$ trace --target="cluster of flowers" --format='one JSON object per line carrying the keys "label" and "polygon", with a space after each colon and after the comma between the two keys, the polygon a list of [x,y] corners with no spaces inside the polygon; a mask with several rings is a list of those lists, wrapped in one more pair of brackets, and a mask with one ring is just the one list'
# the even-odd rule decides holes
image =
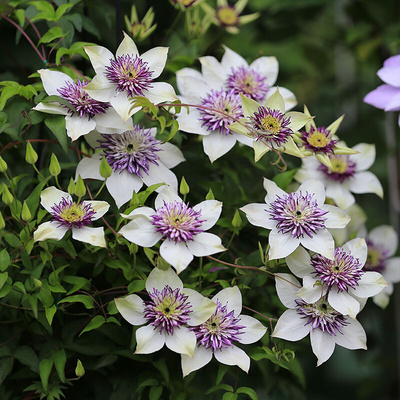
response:
{"label": "cluster of flowers", "polygon": [[[208,256],[226,250],[218,236],[207,231],[215,225],[221,215],[222,203],[216,200],[206,200],[192,207],[178,196],[177,179],[171,169],[185,160],[181,151],[174,145],[156,139],[156,128],[146,129],[133,123],[131,118],[140,108],[131,106],[133,96],[143,96],[155,104],[169,104],[178,100],[188,106],[175,115],[181,131],[201,135],[205,153],[213,163],[233,148],[237,141],[254,149],[256,162],[268,151],[289,154],[303,159],[303,164],[294,177],[300,185],[297,190],[287,193],[270,180],[263,180],[266,191],[265,203],[245,205],[242,209],[251,224],[268,230],[268,260],[284,259],[292,274],[275,273],[277,294],[288,309],[280,318],[272,335],[289,341],[300,340],[310,332],[312,348],[320,365],[330,357],[336,344],[352,349],[366,348],[366,335],[356,316],[372,295],[377,304],[386,307],[393,282],[400,280],[398,259],[390,259],[397,249],[397,237],[391,227],[378,227],[368,235],[358,226],[355,238],[335,248],[333,235],[347,226],[355,201],[353,193],[374,193],[382,197],[382,188],[376,176],[367,170],[375,160],[374,145],[360,144],[350,149],[336,135],[342,116],[326,128],[317,126],[307,108],[302,112],[288,111],[296,105],[295,95],[287,89],[274,87],[278,72],[278,63],[274,57],[261,57],[249,64],[239,55],[227,47],[221,62],[210,56],[200,58],[201,72],[186,67],[176,73],[179,97],[169,83],[153,81],[164,71],[168,48],[157,47],[140,55],[132,39],[126,34],[115,55],[100,45],[85,48],[96,74],[91,81],[75,81],[61,71],[39,70],[46,94],[63,98],[62,102],[43,102],[34,107],[38,111],[65,115],[68,136],[73,140],[83,136],[96,151],[92,158],[83,158],[77,167],[75,179],[102,179],[119,209],[142,187],[160,183],[154,209],[143,205],[121,216],[129,221],[117,232],[131,242],[143,247],[151,247],[162,241],[159,250],[161,257],[179,273],[188,267],[194,257]],[[146,279],[146,288],[149,300],[143,300],[136,294],[115,300],[119,313],[132,325],[147,325],[136,330],[137,353],[152,353],[164,346],[182,355],[182,368],[184,376],[206,365],[214,355],[221,363],[238,366],[246,372],[249,368],[250,359],[235,343],[249,344],[260,339],[267,330],[254,318],[240,314],[243,305],[238,287],[224,289],[209,300],[192,289],[187,289],[174,271],[155,268]],[[73,201],[71,195],[51,186],[41,193],[41,204],[52,216],[52,220],[41,224],[34,234],[34,240],[60,239],[71,229],[73,239],[106,248],[104,228],[88,226],[108,212],[109,204],[103,201]],[[112,171],[106,176],[100,170],[104,158]],[[327,196],[334,205],[325,203]]]}

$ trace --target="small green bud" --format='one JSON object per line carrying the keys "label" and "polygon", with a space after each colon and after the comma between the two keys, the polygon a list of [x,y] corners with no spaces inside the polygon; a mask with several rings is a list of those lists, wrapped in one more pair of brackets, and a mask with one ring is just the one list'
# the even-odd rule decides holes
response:
{"label": "small green bud", "polygon": [[79,176],[76,184],[75,191],[76,196],[81,197],[83,197],[86,193],[86,188],[83,180],[79,174]]}
{"label": "small green bud", "polygon": [[5,228],[5,222],[1,212],[0,213],[0,230]]}
{"label": "small green bud", "polygon": [[206,200],[215,200],[214,194],[213,193],[211,189],[209,189],[209,191],[206,196]]}
{"label": "small green bud", "polygon": [[22,207],[21,216],[22,220],[26,222],[29,222],[32,218],[32,216],[28,206],[25,200]]}
{"label": "small green bud", "polygon": [[39,280],[33,277],[32,277],[34,284],[35,287],[39,289],[40,288],[42,287],[42,282]]}
{"label": "small green bud", "polygon": [[61,171],[61,167],[60,166],[57,158],[55,154],[53,153],[52,152],[51,159],[49,169],[50,174],[55,177],[59,175]]}
{"label": "small green bud", "polygon": [[7,164],[1,156],[0,157],[0,172],[2,172],[2,173],[6,171],[8,167]]}
{"label": "small green bud", "polygon": [[70,180],[67,190],[69,194],[73,195],[75,194],[75,190],[76,186],[74,182],[73,178],[70,178]]}
{"label": "small green bud", "polygon": [[110,165],[108,163],[105,157],[103,157],[100,164],[100,168],[99,171],[101,176],[106,179],[110,177],[112,173],[112,169]]}
{"label": "small green bud", "polygon": [[2,201],[7,205],[11,205],[13,203],[14,199],[7,186],[3,183],[2,197]]}
{"label": "small green bud", "polygon": [[242,219],[241,218],[238,210],[236,210],[235,214],[232,220],[232,225],[235,230],[236,230],[240,227],[242,223]]}
{"label": "small green bud", "polygon": [[138,194],[134,191],[132,197],[130,201],[130,207],[134,206],[135,207],[139,206],[140,204],[140,199]]}
{"label": "small green bud", "polygon": [[37,154],[33,148],[30,142],[28,140],[26,147],[26,154],[25,158],[26,162],[32,165],[35,164],[38,158],[38,156]]}
{"label": "small green bud", "polygon": [[189,193],[190,189],[188,184],[187,183],[184,177],[183,176],[180,185],[180,193],[184,196],[185,196]]}
{"label": "small green bud", "polygon": [[78,378],[80,378],[85,375],[85,370],[81,361],[78,359],[76,368],[75,369],[75,374],[76,374]]}

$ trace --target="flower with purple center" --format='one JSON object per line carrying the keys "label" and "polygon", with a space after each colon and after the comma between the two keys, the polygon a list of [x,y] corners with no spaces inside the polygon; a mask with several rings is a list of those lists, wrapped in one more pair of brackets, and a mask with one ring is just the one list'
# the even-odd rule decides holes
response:
{"label": "flower with purple center", "polygon": [[275,279],[277,294],[284,306],[288,308],[280,317],[272,334],[273,337],[291,341],[298,341],[310,334],[310,338],[312,350],[317,358],[317,366],[319,366],[330,358],[335,348],[335,344],[351,350],[358,349],[366,349],[366,334],[360,323],[356,320],[340,313],[331,306],[324,296],[313,302],[304,301],[299,298],[297,294],[301,285],[297,279],[292,275],[288,274],[278,273]]}
{"label": "flower with purple center", "polygon": [[368,248],[367,259],[363,269],[366,271],[373,271],[381,273],[389,285],[382,291],[373,297],[373,302],[383,309],[387,306],[394,288],[393,284],[399,282],[400,282],[400,257],[394,257],[398,247],[398,236],[393,227],[386,225],[381,225],[371,230],[366,237],[366,241]]}
{"label": "flower with purple center", "polygon": [[137,294],[131,294],[124,298],[115,299],[116,306],[123,318],[133,325],[146,325],[136,330],[136,339],[137,345],[135,354],[148,354],[159,350],[165,345],[172,351],[192,357],[196,346],[196,338],[195,333],[191,331],[192,327],[200,325],[214,313],[216,306],[214,302],[206,298],[194,290],[183,287],[183,283],[172,269],[164,270],[154,268],[150,273],[146,281],[146,290],[151,300],[143,301]]}
{"label": "flower with purple center", "polygon": [[324,127],[315,127],[311,126],[309,131],[301,131],[301,138],[306,149],[311,150],[315,154],[319,153],[326,154],[334,154],[334,145],[339,141],[333,139],[329,130]]}
{"label": "flower with purple center", "polygon": [[383,198],[383,189],[379,181],[375,175],[366,170],[371,167],[375,159],[375,146],[370,144],[361,143],[351,148],[357,154],[342,154],[344,155],[332,154],[328,155],[330,166],[314,157],[310,157],[302,160],[302,166],[293,177],[300,183],[310,179],[318,179],[323,183],[326,189],[326,196],[334,200],[337,205],[342,209],[346,209],[355,203],[355,199],[352,193],[374,193]]}
{"label": "flower with purple center", "polygon": [[307,303],[314,303],[325,296],[330,306],[339,313],[355,318],[368,297],[376,295],[386,287],[387,283],[380,273],[362,270],[367,258],[367,246],[364,238],[356,238],[335,249],[333,261],[318,254],[310,256],[306,250],[300,247],[286,258],[286,262],[292,273],[303,279],[303,287],[296,294]]}
{"label": "flower with purple center", "polygon": [[160,248],[160,254],[164,260],[173,266],[179,273],[185,269],[193,259],[194,256],[201,257],[217,253],[225,250],[218,236],[207,232],[218,220],[222,209],[222,203],[215,200],[206,200],[192,207],[184,203],[174,190],[166,186],[157,196],[155,202],[155,210],[149,207],[138,207],[128,215],[121,215],[131,221],[118,231],[129,241],[143,247],[152,247],[163,238]]}
{"label": "flower with purple center", "polygon": [[70,107],[55,101],[53,102],[42,102],[32,109],[45,113],[65,115],[66,127],[67,135],[74,140],[95,130],[102,133],[115,133],[130,129],[131,123],[124,123],[121,118],[111,106],[108,101],[100,101],[93,98],[86,92],[84,88],[87,83],[85,80],[80,80],[74,81],[70,76],[58,71],[54,71],[42,68],[39,72],[45,92],[50,96],[58,96],[70,103]]}
{"label": "flower with purple center", "polygon": [[90,95],[97,100],[110,103],[121,117],[123,121],[127,121],[133,114],[140,110],[140,107],[132,107],[131,98],[135,96],[145,96],[151,103],[158,104],[164,102],[169,102],[178,100],[173,88],[170,84],[162,82],[153,82],[158,77],[159,77],[164,68],[167,57],[168,48],[164,47],[157,47],[139,55],[136,45],[130,37],[124,33],[124,38],[118,48],[115,56],[107,49],[101,46],[89,46],[84,48],[95,70],[96,75],[90,83],[85,87],[85,91]]}
{"label": "flower with purple center", "polygon": [[252,317],[240,314],[242,309],[242,299],[240,291],[236,285],[222,290],[211,299],[216,305],[215,311],[206,321],[199,325],[189,328],[195,333],[197,341],[193,356],[182,355],[181,362],[184,377],[193,371],[200,369],[211,361],[213,354],[220,363],[228,365],[236,365],[246,372],[248,372],[250,365],[250,359],[245,352],[235,345],[238,343],[249,344],[258,341],[265,333],[267,329],[257,320]]}
{"label": "flower with purple center", "polygon": [[[93,179],[104,180],[99,171],[101,160],[104,156],[113,171],[111,175],[106,181],[106,186],[119,208],[130,200],[134,192],[139,192],[143,184],[149,186],[160,183],[164,183],[177,190],[178,183],[175,174],[170,170],[184,160],[183,154],[176,146],[169,143],[163,143],[155,138],[156,128],[147,130],[137,125],[133,129],[120,134],[103,134],[91,133],[85,138],[93,148],[101,150],[90,158],[84,158],[79,162],[76,172],[76,180],[79,175],[84,179]],[[160,191],[162,187],[156,190]]]}
{"label": "flower with purple center", "polygon": [[241,208],[251,224],[271,230],[269,234],[269,259],[277,259],[286,257],[294,251],[301,245],[308,249],[319,253],[330,259],[334,259],[334,242],[332,236],[327,228],[342,228],[347,225],[350,219],[346,213],[338,208],[324,203],[325,199],[325,191],[321,182],[314,180],[310,180],[300,185],[297,191],[288,194],[278,187],[274,182],[264,178],[264,187],[267,192],[265,203],[259,204],[255,203],[247,205]]}
{"label": "flower with purple center", "polygon": [[74,202],[70,194],[62,191],[54,187],[50,187],[42,191],[40,196],[42,206],[53,216],[52,221],[40,224],[34,234],[34,241],[41,241],[50,239],[61,240],[68,231],[71,230],[73,239],[87,243],[100,247],[106,247],[103,227],[94,228],[89,226],[94,221],[102,217],[109,210],[109,204],[103,201],[85,201],[78,203]]}

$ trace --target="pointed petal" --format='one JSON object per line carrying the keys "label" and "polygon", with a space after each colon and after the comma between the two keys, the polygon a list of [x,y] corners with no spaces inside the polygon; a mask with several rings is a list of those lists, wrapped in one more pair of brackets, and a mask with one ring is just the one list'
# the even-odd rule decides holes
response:
{"label": "pointed petal", "polygon": [[305,276],[303,280],[303,286],[296,294],[306,302],[306,303],[311,304],[317,302],[320,298],[326,294],[327,290],[327,286],[322,286],[319,280],[310,276]]}
{"label": "pointed petal", "polygon": [[125,122],[135,113],[140,109],[138,107],[132,108],[132,104],[127,92],[118,92],[113,94],[115,95],[109,99],[109,100],[111,104],[119,115],[120,115],[123,121],[124,122]]}
{"label": "pointed petal", "polygon": [[[280,94],[281,94],[284,100],[285,106],[285,110],[286,112],[290,110],[296,106],[298,102],[297,101],[296,97],[293,92],[283,87],[279,87]],[[270,97],[270,93],[274,93],[277,89],[277,87],[271,87],[267,94],[266,98]]]}
{"label": "pointed petal", "polygon": [[284,114],[285,110],[285,105],[284,100],[281,94],[280,93],[278,87],[275,92],[269,97],[267,99],[264,105],[265,107],[269,107],[273,110],[277,110]]}
{"label": "pointed petal", "polygon": [[172,189],[168,186],[165,186],[159,193],[155,201],[155,206],[157,210],[162,207],[164,206],[164,202],[167,203],[172,203],[176,201],[179,202],[183,202],[182,200],[177,193],[177,191]]}
{"label": "pointed petal", "polygon": [[158,155],[160,160],[163,164],[165,166],[168,168],[172,168],[184,161],[185,161],[185,159],[181,150],[176,146],[168,142],[161,144],[160,146],[163,151],[159,152]]}
{"label": "pointed petal", "polygon": [[106,186],[109,192],[115,201],[118,208],[119,208],[126,203],[131,200],[134,191],[138,193],[143,184],[143,182],[137,175],[131,174],[126,170],[123,171],[117,171],[113,172],[106,182]]}
{"label": "pointed petal", "polygon": [[101,160],[98,158],[93,158],[85,157],[78,163],[75,176],[75,181],[77,180],[80,175],[82,179],[90,179],[103,180],[105,179],[101,176],[99,171],[100,165]]}
{"label": "pointed petal", "polygon": [[177,353],[181,354],[185,354],[193,358],[194,351],[196,344],[196,338],[195,333],[191,331],[187,328],[182,326],[182,327],[174,329],[174,333],[171,335],[166,335],[166,346],[171,350]]}
{"label": "pointed petal", "polygon": [[159,350],[163,347],[165,343],[166,335],[161,333],[157,330],[154,329],[151,325],[147,325],[138,329],[136,332],[136,338],[137,346],[134,354],[149,354],[155,352]]}
{"label": "pointed petal", "polygon": [[296,310],[292,309],[288,309],[281,315],[279,319],[271,336],[279,338],[290,341],[297,341],[302,339],[307,336],[311,329],[310,325],[305,325],[306,321],[300,317]]}
{"label": "pointed petal", "polygon": [[381,80],[385,82],[385,83],[395,87],[400,87],[400,66],[396,65],[398,66],[385,66],[379,70],[378,70],[377,74]]}
{"label": "pointed petal", "polygon": [[400,257],[396,257],[388,260],[387,260],[384,272],[383,273],[384,277],[388,283],[396,283],[400,281]]}
{"label": "pointed petal", "polygon": [[318,329],[310,331],[310,336],[311,344],[313,352],[317,357],[317,366],[319,366],[330,358],[335,348],[335,342],[334,337]]}
{"label": "pointed petal", "polygon": [[106,248],[106,244],[104,232],[104,227],[98,227],[94,228],[92,227],[84,227],[80,228],[72,228],[72,238],[79,241],[90,244],[94,246]]}
{"label": "pointed petal", "polygon": [[313,197],[317,202],[318,205],[323,205],[325,201],[325,189],[323,183],[320,181],[315,179],[311,179],[306,181],[300,185],[300,186],[296,191],[296,193],[300,193],[300,192],[304,194],[307,192],[314,195]]}
{"label": "pointed petal", "polygon": [[313,251],[326,257],[332,260],[334,259],[334,241],[332,236],[326,228],[315,233],[311,239],[308,235],[299,239],[301,244],[308,249]]}
{"label": "pointed petal", "polygon": [[254,158],[254,162],[258,162],[263,156],[264,155],[272,149],[270,148],[272,147],[268,146],[260,140],[253,140]]}
{"label": "pointed petal", "polygon": [[60,190],[53,186],[51,186],[41,192],[40,197],[41,201],[41,205],[50,213],[53,211],[52,208],[54,205],[58,205],[64,198],[69,201],[72,201],[72,198],[70,194],[66,192]]}
{"label": "pointed petal", "polygon": [[299,298],[296,293],[301,286],[299,282],[293,275],[284,273],[277,273],[275,276],[275,280],[276,290],[279,298],[283,305],[288,308],[295,308],[296,306],[295,300]]}
{"label": "pointed petal", "polygon": [[40,75],[43,85],[44,89],[49,96],[60,96],[58,89],[65,87],[67,83],[72,83],[75,81],[71,77],[64,73],[57,71],[53,71],[46,69],[42,69],[38,71]]}
{"label": "pointed petal", "polygon": [[67,134],[71,139],[73,141],[86,134],[92,131],[96,128],[96,122],[92,119],[88,119],[85,117],[80,117],[76,114],[71,116],[67,115],[65,119],[66,123],[66,128]]}
{"label": "pointed petal", "polygon": [[199,58],[201,65],[203,79],[207,82],[209,86],[215,90],[219,90],[223,88],[228,74],[230,73],[230,70],[225,69],[218,61],[215,57],[211,56],[205,56]]}
{"label": "pointed petal", "polygon": [[[148,174],[143,173],[143,181],[148,187],[154,184],[163,183],[169,186],[176,191],[178,190],[178,182],[175,174],[166,167],[161,163],[157,165],[153,164],[154,163],[149,163]],[[158,190],[162,190],[161,186]]]}
{"label": "pointed petal", "polygon": [[116,54],[117,57],[124,55],[130,55],[134,57],[138,55],[138,51],[137,47],[134,42],[133,39],[124,32],[124,38],[117,49]]}
{"label": "pointed petal", "polygon": [[99,101],[106,102],[110,101],[116,94],[116,85],[109,82],[105,76],[101,74],[94,76],[91,82],[88,83],[84,88],[85,92],[91,97]]}
{"label": "pointed petal", "polygon": [[342,246],[343,250],[346,252],[350,252],[353,257],[358,258],[359,261],[361,265],[360,270],[364,265],[366,261],[367,257],[368,250],[367,245],[364,238],[356,238],[349,241]]}
{"label": "pointed petal", "polygon": [[307,251],[303,247],[299,246],[298,248],[285,259],[288,267],[293,274],[300,278],[304,278],[305,276],[310,275],[310,273],[314,271],[314,269],[311,264],[311,260],[309,255]]}
{"label": "pointed petal", "polygon": [[181,292],[183,289],[183,283],[172,268],[168,268],[167,270],[162,270],[158,268],[153,268],[148,277],[146,281],[146,289],[148,293],[152,293],[154,289],[161,291],[168,285],[172,290],[179,289]]}
{"label": "pointed petal", "polygon": [[219,158],[224,155],[232,149],[236,142],[235,138],[230,134],[227,135],[216,132],[214,132],[211,134],[203,137],[203,145],[204,151],[208,156],[211,162],[213,162]]}
{"label": "pointed petal", "polygon": [[347,318],[346,321],[348,325],[341,328],[344,335],[338,334],[336,335],[335,340],[336,344],[351,350],[360,349],[367,350],[366,341],[366,334],[363,328],[359,322],[355,319]]}
{"label": "pointed petal", "polygon": [[145,305],[144,301],[138,296],[133,294],[123,298],[119,298],[115,299],[115,304],[119,312],[123,317],[126,320],[132,325],[143,325],[148,321],[144,317],[144,313]]}
{"label": "pointed petal", "polygon": [[223,46],[225,50],[225,52],[221,60],[221,64],[222,68],[230,73],[233,68],[243,67],[247,67],[249,65],[248,64],[243,57],[226,46]]}
{"label": "pointed petal", "polygon": [[235,346],[231,346],[233,347],[222,348],[214,352],[215,358],[221,363],[227,365],[232,365],[230,366],[236,365],[240,368],[247,373],[250,367],[250,359],[248,355],[241,349]]}
{"label": "pointed petal", "polygon": [[242,110],[244,117],[250,117],[262,106],[254,100],[248,97],[241,94],[240,94],[242,109]]}
{"label": "pointed petal", "polygon": [[334,287],[329,293],[328,298],[328,302],[335,310],[344,315],[348,315],[354,319],[360,310],[360,303],[355,299],[348,293],[343,291],[339,293]]}
{"label": "pointed petal", "polygon": [[270,215],[267,211],[268,205],[265,203],[258,204],[256,203],[251,203],[239,209],[245,213],[248,220],[252,225],[262,227],[268,229],[273,229],[276,225],[276,221],[269,219]]}
{"label": "pointed petal", "polygon": [[349,293],[361,298],[366,298],[371,297],[381,292],[384,288],[388,286],[388,284],[382,275],[379,273],[371,271],[368,271],[363,274],[358,282],[358,286],[353,289],[349,289]]}
{"label": "pointed petal", "polygon": [[266,203],[270,203],[274,201],[275,201],[277,196],[282,197],[286,195],[286,192],[279,188],[275,182],[266,178],[264,178],[263,183],[264,188],[267,192],[267,196],[265,198]]}
{"label": "pointed petal", "polygon": [[284,234],[280,233],[274,228],[269,235],[269,242],[270,246],[269,257],[270,260],[284,258],[291,254],[295,249],[299,246],[300,242],[299,240],[294,238],[291,234]]}
{"label": "pointed petal", "polygon": [[350,190],[354,193],[374,193],[383,199],[383,189],[381,183],[375,175],[368,171],[358,173],[353,177],[349,179],[347,183]]}
{"label": "pointed petal", "polygon": [[217,235],[205,232],[203,232],[196,235],[193,240],[186,243],[188,249],[190,253],[197,257],[202,257],[220,252],[226,250],[222,244],[220,239]]}
{"label": "pointed petal", "polygon": [[308,116],[307,116],[303,113],[299,112],[291,111],[287,113],[286,112],[285,117],[290,117],[290,121],[289,128],[294,132],[298,131],[299,130],[308,122],[313,118]]}
{"label": "pointed petal", "polygon": [[246,315],[240,315],[240,320],[239,324],[245,326],[242,332],[244,333],[240,335],[240,343],[246,344],[250,344],[255,342],[259,340],[263,337],[267,330],[267,328],[262,325],[261,322],[254,318]]}
{"label": "pointed petal", "polygon": [[392,226],[386,225],[381,225],[371,230],[368,235],[368,239],[374,244],[381,246],[387,251],[387,256],[390,257],[394,255],[397,250],[398,244],[398,236],[396,232]]}
{"label": "pointed petal", "polygon": [[155,245],[162,237],[161,233],[157,232],[155,228],[148,217],[139,215],[131,221],[126,225],[121,228],[118,233],[122,235],[129,241],[138,245],[142,247],[151,247]]}
{"label": "pointed petal", "polygon": [[162,244],[160,248],[160,254],[164,260],[173,266],[176,270],[178,274],[184,270],[190,263],[193,259],[193,256],[186,246],[186,244],[182,242],[176,242],[166,239]]}
{"label": "pointed petal", "polygon": [[186,322],[190,326],[197,326],[203,323],[210,318],[215,311],[216,307],[216,303],[209,299],[205,297],[196,291],[188,288],[184,288],[183,293],[188,296],[188,300],[192,306],[192,312],[190,315],[190,319]]}
{"label": "pointed petal", "polygon": [[93,215],[92,220],[96,220],[102,217],[109,209],[110,205],[107,202],[103,201],[92,200],[88,201],[83,201],[84,206],[85,205],[89,204],[94,212],[95,212],[94,217]]}
{"label": "pointed petal", "polygon": [[84,49],[89,58],[92,65],[97,74],[102,73],[106,66],[110,65],[110,61],[114,59],[114,55],[106,48],[102,46],[86,46]]}
{"label": "pointed petal", "polygon": [[208,131],[204,126],[203,128],[201,120],[201,115],[198,109],[194,108],[190,108],[189,114],[186,109],[182,108],[182,111],[177,115],[177,119],[179,126],[179,130],[184,132],[202,135],[209,135],[212,131]]}
{"label": "pointed petal", "polygon": [[182,354],[181,360],[181,364],[183,375],[183,377],[187,376],[188,374],[201,368],[210,362],[212,358],[213,353],[212,349],[207,349],[202,346],[199,347],[195,346],[193,357],[187,356],[189,355]]}
{"label": "pointed petal", "polygon": [[69,229],[64,226],[58,227],[59,223],[51,221],[40,224],[34,233],[34,242],[48,240],[48,239],[61,240]]}
{"label": "pointed petal", "polygon": [[59,115],[68,115],[67,109],[62,107],[55,103],[40,103],[36,106],[31,109],[41,112],[42,112]]}
{"label": "pointed petal", "polygon": [[143,61],[148,63],[149,70],[152,72],[152,79],[158,78],[164,69],[167,59],[168,47],[156,47],[149,50],[141,55],[140,57]]}
{"label": "pointed petal", "polygon": [[330,229],[344,228],[349,222],[351,219],[349,215],[346,212],[339,208],[331,205],[325,204],[320,206],[321,209],[328,212],[329,213],[324,216],[328,219],[325,222],[325,226]]}
{"label": "pointed petal", "polygon": [[200,220],[206,220],[202,223],[201,228],[203,231],[210,229],[218,220],[221,214],[222,210],[222,202],[215,200],[206,200],[194,206],[193,209],[197,211],[201,211],[201,215]]}
{"label": "pointed petal", "polygon": [[272,56],[268,57],[264,56],[257,59],[251,63],[249,67],[255,70],[261,74],[265,78],[265,82],[268,86],[272,86],[276,81],[278,76],[279,66],[278,62],[276,58]]}
{"label": "pointed petal", "polygon": [[242,298],[240,290],[236,285],[232,287],[228,287],[222,290],[218,293],[212,297],[212,301],[216,303],[218,300],[222,306],[227,305],[228,312],[233,311],[236,317],[241,313],[242,309]]}
{"label": "pointed petal", "polygon": [[178,100],[178,97],[176,96],[174,88],[170,84],[163,82],[153,82],[150,88],[143,92],[143,96],[149,99],[152,103],[156,105],[165,102],[170,102]]}

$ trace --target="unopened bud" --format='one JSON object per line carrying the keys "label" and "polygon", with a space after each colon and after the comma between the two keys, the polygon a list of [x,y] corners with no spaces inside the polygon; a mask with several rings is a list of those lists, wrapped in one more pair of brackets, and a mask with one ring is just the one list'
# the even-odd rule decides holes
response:
{"label": "unopened bud", "polygon": [[2,214],[0,211],[0,230],[5,228],[5,222]]}
{"label": "unopened bud", "polygon": [[79,174],[79,176],[76,184],[75,191],[76,196],[81,197],[83,197],[86,193],[86,188],[83,180]]}
{"label": "unopened bud", "polygon": [[75,193],[75,188],[76,186],[73,179],[71,177],[70,180],[67,190],[69,194],[74,195]]}
{"label": "unopened bud", "polygon": [[236,230],[240,227],[242,223],[242,219],[241,218],[238,210],[236,210],[235,214],[232,220],[232,225],[235,230]]}
{"label": "unopened bud", "polygon": [[186,181],[184,177],[183,176],[180,185],[180,193],[184,196],[185,196],[189,193],[190,189],[189,186]]}
{"label": "unopened bud", "polygon": [[75,374],[76,374],[78,378],[80,378],[85,375],[85,370],[81,361],[78,359],[76,368],[75,369]]}
{"label": "unopened bud", "polygon": [[38,156],[36,152],[33,148],[30,142],[28,140],[26,147],[26,154],[25,158],[26,162],[32,165],[35,164],[38,158]]}
{"label": "unopened bud", "polygon": [[215,198],[213,193],[211,189],[209,189],[209,191],[206,196],[206,200],[214,200]]}
{"label": "unopened bud", "polygon": [[2,172],[2,173],[6,171],[8,167],[7,164],[1,156],[0,157],[0,172]]}
{"label": "unopened bud", "polygon": [[38,288],[38,289],[42,287],[42,282],[39,280],[33,277],[32,276],[33,282],[35,287]]}
{"label": "unopened bud", "polygon": [[108,163],[105,157],[103,157],[100,164],[100,168],[99,171],[101,176],[106,179],[110,177],[112,173],[112,169],[110,165]]}
{"label": "unopened bud", "polygon": [[2,201],[7,205],[11,205],[13,203],[14,199],[7,186],[3,183],[2,197]]}
{"label": "unopened bud", "polygon": [[26,222],[29,222],[32,218],[32,216],[29,208],[25,200],[22,207],[21,216],[22,220]]}
{"label": "unopened bud", "polygon": [[57,158],[55,154],[53,153],[52,152],[51,159],[49,169],[50,174],[55,177],[59,175],[61,171],[61,167],[60,166]]}

